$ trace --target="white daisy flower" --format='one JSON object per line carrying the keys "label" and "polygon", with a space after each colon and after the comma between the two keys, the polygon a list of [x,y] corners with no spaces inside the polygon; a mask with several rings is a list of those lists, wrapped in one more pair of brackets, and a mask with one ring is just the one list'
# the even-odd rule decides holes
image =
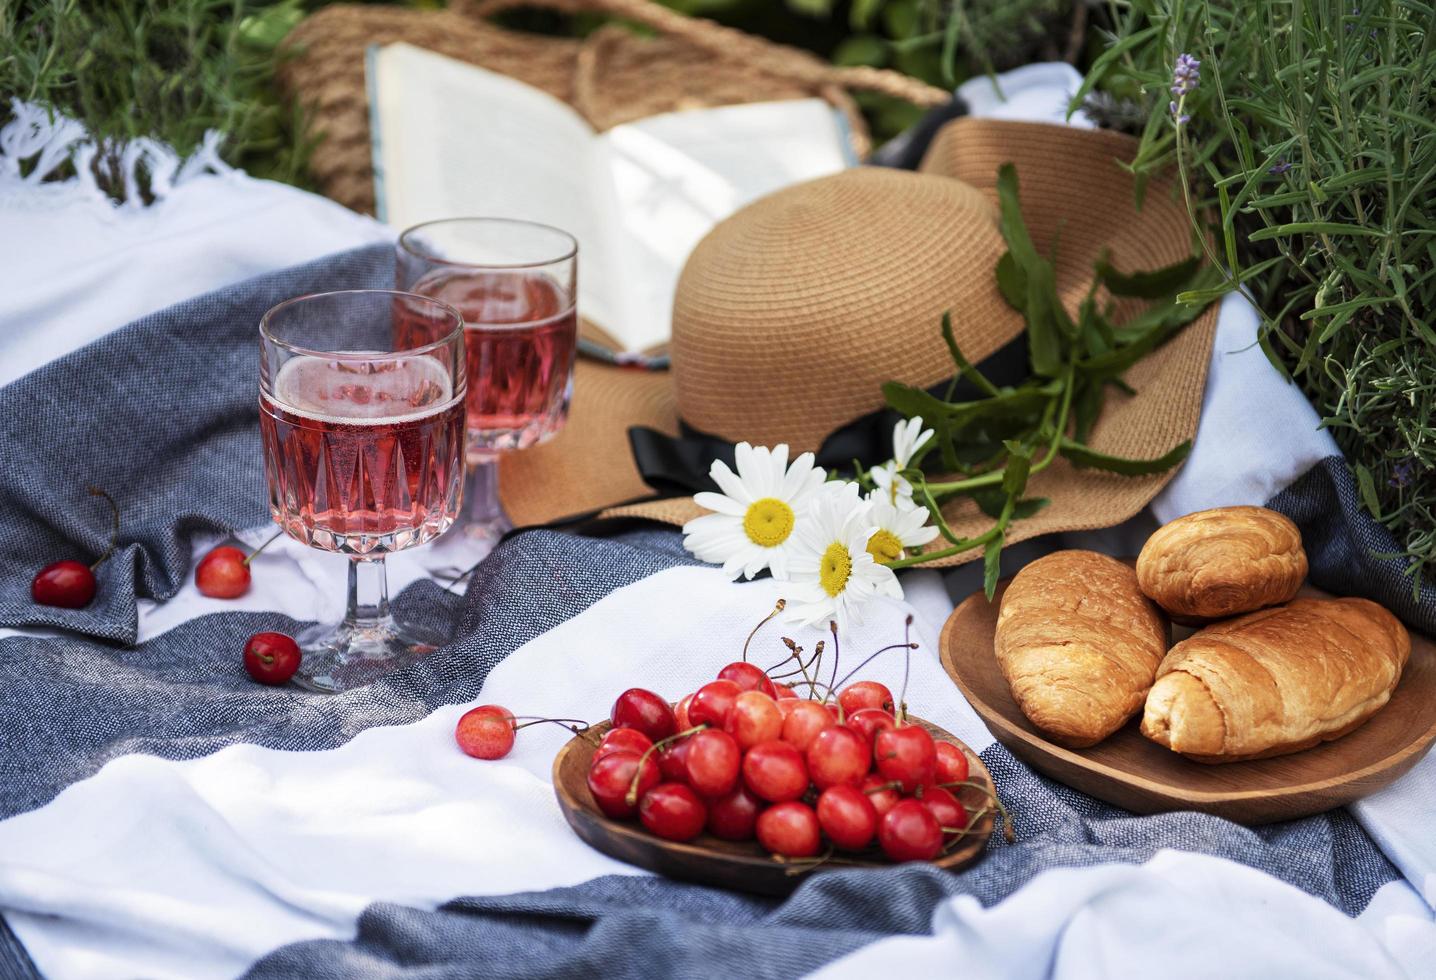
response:
{"label": "white daisy flower", "polygon": [[938,536],[940,529],[926,523],[930,515],[927,509],[900,497],[895,503],[883,491],[872,491],[867,497],[867,521],[876,528],[868,541],[866,549],[879,563],[887,564],[906,556],[906,549],[927,544]]}
{"label": "white daisy flower", "polygon": [[771,450],[744,442],[736,446],[737,476],[724,462],[714,460],[709,474],[723,493],[701,492],[693,496],[696,503],[714,513],[690,520],[684,527],[684,546],[702,561],[721,564],[725,573],[736,579],[740,573],[750,580],[767,567],[779,580],[787,577],[788,556],[794,544],[793,534],[799,516],[825,480],[825,470],[814,466],[814,453],[803,453],[788,466],[788,446],[783,443]]}
{"label": "white daisy flower", "polygon": [[869,477],[894,505],[900,500],[912,501],[913,489],[910,482],[899,474],[901,470],[908,468],[918,449],[935,434],[932,429],[922,429],[923,421],[919,415],[895,424],[892,438],[894,458],[869,470]]}
{"label": "white daisy flower", "polygon": [[869,519],[867,506],[854,495],[845,492],[822,495],[813,501],[810,511],[798,528],[796,548],[787,562],[793,583],[789,589],[788,618],[809,624],[835,619],[840,631],[846,631],[850,623],[861,623],[861,607],[879,594],[901,599],[903,594],[894,572],[876,561],[866,547],[876,529]]}

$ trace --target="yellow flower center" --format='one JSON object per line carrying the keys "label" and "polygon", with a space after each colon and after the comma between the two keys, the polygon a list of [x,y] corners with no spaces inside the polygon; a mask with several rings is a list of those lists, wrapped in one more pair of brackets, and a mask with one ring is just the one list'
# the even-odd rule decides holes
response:
{"label": "yellow flower center", "polygon": [[829,596],[835,597],[845,590],[852,569],[852,559],[848,549],[840,542],[836,541],[829,545],[822,557],[819,572],[820,583]]}
{"label": "yellow flower center", "polygon": [[744,531],[752,542],[762,547],[775,547],[787,539],[794,527],[795,516],[791,507],[784,501],[769,497],[757,500],[748,507],[743,519]]}
{"label": "yellow flower center", "polygon": [[866,549],[877,562],[885,564],[900,559],[903,555],[904,547],[899,538],[887,529],[879,529],[868,541]]}

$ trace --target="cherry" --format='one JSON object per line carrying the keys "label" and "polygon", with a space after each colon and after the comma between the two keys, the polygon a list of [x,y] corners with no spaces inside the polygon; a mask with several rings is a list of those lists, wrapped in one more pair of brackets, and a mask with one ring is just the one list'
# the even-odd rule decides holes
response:
{"label": "cherry", "polygon": [[900,792],[894,786],[892,782],[875,773],[866,776],[860,788],[873,805],[879,817],[883,816],[902,799]]}
{"label": "cherry", "polygon": [[838,695],[838,701],[846,715],[850,715],[865,708],[875,708],[893,714],[895,702],[889,688],[879,682],[871,681],[858,681],[843,689]]}
{"label": "cherry", "polygon": [[637,729],[655,742],[675,733],[678,729],[674,711],[666,701],[653,692],[639,688],[632,688],[622,693],[615,702],[611,714],[612,727]]}
{"label": "cherry", "polygon": [[250,589],[251,575],[246,554],[238,548],[230,546],[222,546],[209,551],[195,567],[195,582],[198,589],[204,596],[226,599],[239,598]]}
{"label": "cherry", "polygon": [[939,784],[956,783],[966,781],[969,775],[969,763],[966,756],[958,746],[950,742],[940,741],[935,744],[936,759],[935,782]]}
{"label": "cherry", "polygon": [[692,693],[683,697],[678,703],[675,709],[676,730],[681,731],[689,728],[694,727],[689,716],[688,709],[693,697]]}
{"label": "cherry", "polygon": [[688,778],[687,765],[687,757],[690,745],[690,738],[683,738],[662,745],[657,751],[657,760],[663,780],[667,782],[686,782]]}
{"label": "cherry", "polygon": [[760,691],[772,698],[776,698],[776,690],[772,681],[762,669],[751,663],[739,661],[731,663],[722,668],[717,675],[718,679],[725,679],[733,681],[744,691]]}
{"label": "cherry", "polygon": [[689,720],[693,726],[705,724],[721,729],[727,720],[727,716],[741,690],[735,682],[725,679],[719,679],[704,685],[694,693],[688,707]]}
{"label": "cherry", "polygon": [[35,602],[47,606],[76,609],[85,607],[92,601],[96,593],[96,579],[90,567],[76,560],[61,560],[46,566],[33,578],[31,587],[32,597]]}
{"label": "cherry", "polygon": [[750,840],[754,837],[756,821],[763,807],[763,801],[741,784],[732,793],[709,803],[707,829],[710,834],[723,840],[736,841]]}
{"label": "cherry", "polygon": [[733,791],[737,784],[742,754],[737,741],[727,732],[710,729],[696,733],[688,739],[689,747],[686,753],[687,782],[696,791],[706,797],[717,797],[724,796]]}
{"label": "cherry", "polygon": [[495,760],[506,756],[511,750],[515,741],[515,716],[505,708],[495,705],[484,705],[472,709],[464,714],[456,725],[455,738],[458,745],[463,752],[471,757],[488,760]]}
{"label": "cherry", "polygon": [[755,830],[760,845],[770,852],[784,857],[795,858],[810,857],[818,853],[820,845],[820,827],[818,818],[812,808],[800,802],[783,802],[770,807],[758,816]]}
{"label": "cherry", "polygon": [[758,744],[749,750],[743,758],[741,767],[744,784],[757,796],[770,802],[777,803],[799,799],[808,787],[809,775],[801,753],[787,742],[772,741]]}
{"label": "cherry", "polygon": [[829,708],[815,701],[800,699],[792,703],[783,722],[780,738],[804,753],[819,732],[835,723],[834,717]]}
{"label": "cherry", "polygon": [[638,730],[629,728],[612,728],[604,735],[594,753],[591,761],[596,761],[606,755],[619,750],[635,752],[640,755],[652,747],[653,741]]}
{"label": "cherry", "polygon": [[707,821],[707,810],[700,798],[690,787],[677,783],[660,783],[643,794],[639,806],[639,813],[642,824],[652,833],[665,839],[677,841],[687,841],[699,836]]}
{"label": "cherry", "polygon": [[797,699],[798,696],[791,687],[785,684],[774,683],[775,693],[775,699],[780,701]]}
{"label": "cherry", "polygon": [[859,786],[872,764],[873,753],[863,736],[851,728],[839,725],[832,725],[820,731],[807,748],[806,759],[812,781],[820,791],[839,784]]}
{"label": "cherry", "polygon": [[922,727],[910,724],[877,732],[873,742],[873,752],[877,771],[887,779],[900,782],[905,793],[915,792],[917,786],[934,782],[936,767],[936,749],[931,735]]}
{"label": "cherry", "polygon": [[887,712],[877,708],[863,708],[847,716],[847,724],[858,731],[866,738],[870,745],[874,742],[875,737],[880,730],[896,728],[896,722],[893,716]]}
{"label": "cherry", "polygon": [[102,489],[91,487],[87,489],[91,495],[103,497],[109,506],[111,513],[111,537],[105,552],[91,565],[68,559],[51,563],[40,570],[32,580],[31,588],[32,598],[36,603],[53,607],[77,609],[87,606],[93,599],[97,590],[94,572],[114,551],[119,531],[119,510],[112,497]]}
{"label": "cherry", "polygon": [[608,754],[592,763],[587,776],[587,784],[596,804],[605,815],[614,818],[630,818],[637,812],[638,807],[628,804],[627,798],[635,773],[641,773],[638,783],[639,796],[660,783],[660,773],[651,756],[646,758],[637,753],[620,750]]}
{"label": "cherry", "polygon": [[945,833],[945,839],[950,840],[956,837],[956,833],[967,826],[969,818],[967,811],[951,792],[940,787],[930,785],[922,788],[920,800],[929,810]]}
{"label": "cherry", "polygon": [[881,817],[878,824],[878,841],[885,854],[893,861],[931,860],[941,852],[943,838],[940,824],[923,801],[909,798],[900,801]]}
{"label": "cherry", "polygon": [[739,693],[728,715],[723,729],[735,738],[739,747],[745,750],[759,743],[779,738],[784,724],[783,716],[775,700],[768,695],[757,690],[750,690]]}
{"label": "cherry", "polygon": [[878,822],[878,814],[873,804],[862,791],[847,785],[837,785],[824,790],[819,797],[816,806],[816,815],[823,831],[836,847],[851,850],[858,850],[867,846],[876,834]]}
{"label": "cherry", "polygon": [[295,674],[301,662],[301,652],[293,638],[279,632],[261,632],[250,637],[244,646],[243,659],[244,667],[253,679],[263,684],[275,686],[284,684]]}

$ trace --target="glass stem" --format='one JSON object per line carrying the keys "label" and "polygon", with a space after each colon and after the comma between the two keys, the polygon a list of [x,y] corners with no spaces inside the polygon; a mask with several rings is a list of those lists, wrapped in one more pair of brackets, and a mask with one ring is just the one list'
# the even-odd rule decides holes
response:
{"label": "glass stem", "polygon": [[385,560],[381,556],[374,558],[355,558],[350,561],[348,576],[348,599],[345,625],[352,628],[365,629],[389,624],[391,620]]}
{"label": "glass stem", "polygon": [[469,463],[462,520],[466,525],[491,528],[497,532],[496,537],[512,526],[502,506],[499,491],[499,464],[496,456]]}

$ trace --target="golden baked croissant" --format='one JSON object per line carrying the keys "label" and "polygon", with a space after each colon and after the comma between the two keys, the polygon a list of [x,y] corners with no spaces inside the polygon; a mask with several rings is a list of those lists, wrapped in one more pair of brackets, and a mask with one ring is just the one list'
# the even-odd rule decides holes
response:
{"label": "golden baked croissant", "polygon": [[1138,558],[1135,571],[1143,592],[1179,622],[1203,621],[1231,616],[1286,602],[1295,596],[1307,573],[1307,561],[1297,526],[1285,516],[1262,507],[1236,506],[1190,513],[1163,526],[1148,539]]}
{"label": "golden baked croissant", "polygon": [[1348,733],[1385,705],[1399,680],[1411,648],[1410,635],[1393,614],[1366,599],[1303,599],[1208,627],[1173,647],[1161,664],[1157,680],[1147,697],[1141,731],[1147,737],[1200,762],[1227,762],[1296,752]]}
{"label": "golden baked croissant", "polygon": [[1120,727],[1141,707],[1167,647],[1168,626],[1159,609],[1142,594],[1131,567],[1095,552],[1072,550],[1052,553],[1022,568],[1003,595],[996,631],[995,654],[1018,705],[1031,722],[1059,743],[1076,748],[1095,744]]}

